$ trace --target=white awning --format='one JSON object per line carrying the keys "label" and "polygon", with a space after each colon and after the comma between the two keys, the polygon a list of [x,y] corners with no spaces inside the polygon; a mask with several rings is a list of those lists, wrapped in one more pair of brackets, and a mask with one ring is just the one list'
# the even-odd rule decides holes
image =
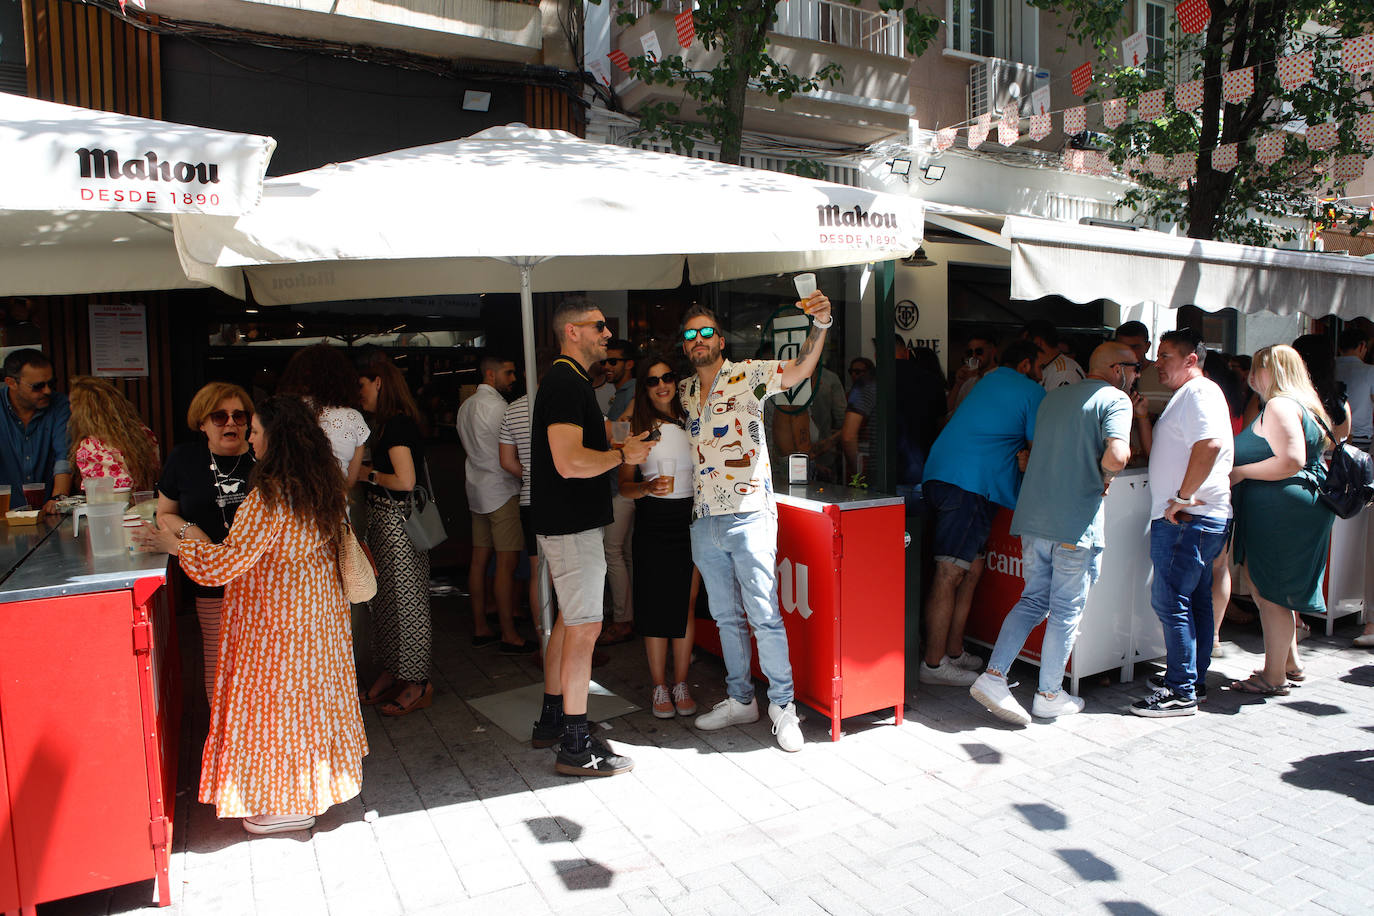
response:
{"label": "white awning", "polygon": [[1345,318],[1374,316],[1374,261],[1333,254],[1282,250],[1179,237],[1146,230],[1134,231],[1012,216],[1006,219],[1002,234],[1011,241],[1011,298],[1029,301],[1054,294],[1082,304],[1102,297],[1123,304],[1151,302],[1168,307],[1194,305],[1209,311],[1232,307],[1243,313],[1266,311],[1281,314],[1300,313],[1315,317],[1334,315]]}

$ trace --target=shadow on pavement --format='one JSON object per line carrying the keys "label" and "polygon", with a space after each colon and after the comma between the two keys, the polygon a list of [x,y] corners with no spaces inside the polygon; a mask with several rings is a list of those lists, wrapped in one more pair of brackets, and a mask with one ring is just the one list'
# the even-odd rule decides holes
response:
{"label": "shadow on pavement", "polygon": [[1310,756],[1291,763],[1292,770],[1281,775],[1283,781],[1301,788],[1334,792],[1347,796],[1365,805],[1374,805],[1374,749],[1368,749]]}

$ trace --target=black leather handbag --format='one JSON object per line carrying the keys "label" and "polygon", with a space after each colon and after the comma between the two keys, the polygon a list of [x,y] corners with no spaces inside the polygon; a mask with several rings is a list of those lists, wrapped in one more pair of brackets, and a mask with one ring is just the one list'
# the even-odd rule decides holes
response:
{"label": "black leather handbag", "polygon": [[1349,444],[1348,440],[1338,441],[1324,422],[1313,415],[1331,441],[1337,443],[1328,462],[1326,480],[1318,487],[1318,499],[1341,519],[1351,519],[1374,501],[1374,461],[1369,454]]}

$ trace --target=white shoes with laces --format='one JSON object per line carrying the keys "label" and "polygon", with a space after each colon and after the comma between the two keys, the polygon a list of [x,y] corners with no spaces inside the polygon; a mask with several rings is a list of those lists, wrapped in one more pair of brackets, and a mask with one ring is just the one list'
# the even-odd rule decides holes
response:
{"label": "white shoes with laces", "polygon": [[700,730],[716,730],[734,725],[747,724],[759,721],[759,711],[757,701],[752,698],[747,704],[739,702],[728,696],[726,699],[716,704],[711,711],[696,718],[694,724]]}
{"label": "white shoes with laces", "polygon": [[769,710],[770,718],[773,722],[772,731],[780,747],[786,752],[796,752],[801,750],[804,744],[804,738],[801,731],[795,701],[783,707],[770,703]]}

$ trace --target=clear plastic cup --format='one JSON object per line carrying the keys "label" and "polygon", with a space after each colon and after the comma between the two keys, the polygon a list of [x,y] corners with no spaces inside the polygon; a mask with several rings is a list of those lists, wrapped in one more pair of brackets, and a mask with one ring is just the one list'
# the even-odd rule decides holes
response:
{"label": "clear plastic cup", "polygon": [[657,462],[659,477],[667,479],[668,483],[667,493],[673,493],[675,488],[675,478],[677,467],[677,463],[675,459],[662,459]]}
{"label": "clear plastic cup", "polygon": [[611,421],[611,438],[613,447],[622,447],[629,436],[631,424],[627,421]]}
{"label": "clear plastic cup", "polygon": [[803,301],[807,299],[816,291],[817,287],[816,277],[814,273],[811,272],[794,275],[794,285],[799,298]]}
{"label": "clear plastic cup", "polygon": [[152,526],[154,521],[157,504],[157,496],[156,491],[138,491],[133,494],[133,511],[145,522]]}
{"label": "clear plastic cup", "polygon": [[43,506],[46,489],[46,484],[40,483],[25,483],[23,486],[23,494],[27,504],[30,509],[38,509]]}
{"label": "clear plastic cup", "polygon": [[113,502],[115,498],[114,493],[115,479],[111,477],[92,477],[83,479],[82,488],[85,493],[87,504],[94,505]]}
{"label": "clear plastic cup", "polygon": [[3,521],[4,516],[9,510],[11,495],[11,487],[8,485],[0,485],[0,521]]}

